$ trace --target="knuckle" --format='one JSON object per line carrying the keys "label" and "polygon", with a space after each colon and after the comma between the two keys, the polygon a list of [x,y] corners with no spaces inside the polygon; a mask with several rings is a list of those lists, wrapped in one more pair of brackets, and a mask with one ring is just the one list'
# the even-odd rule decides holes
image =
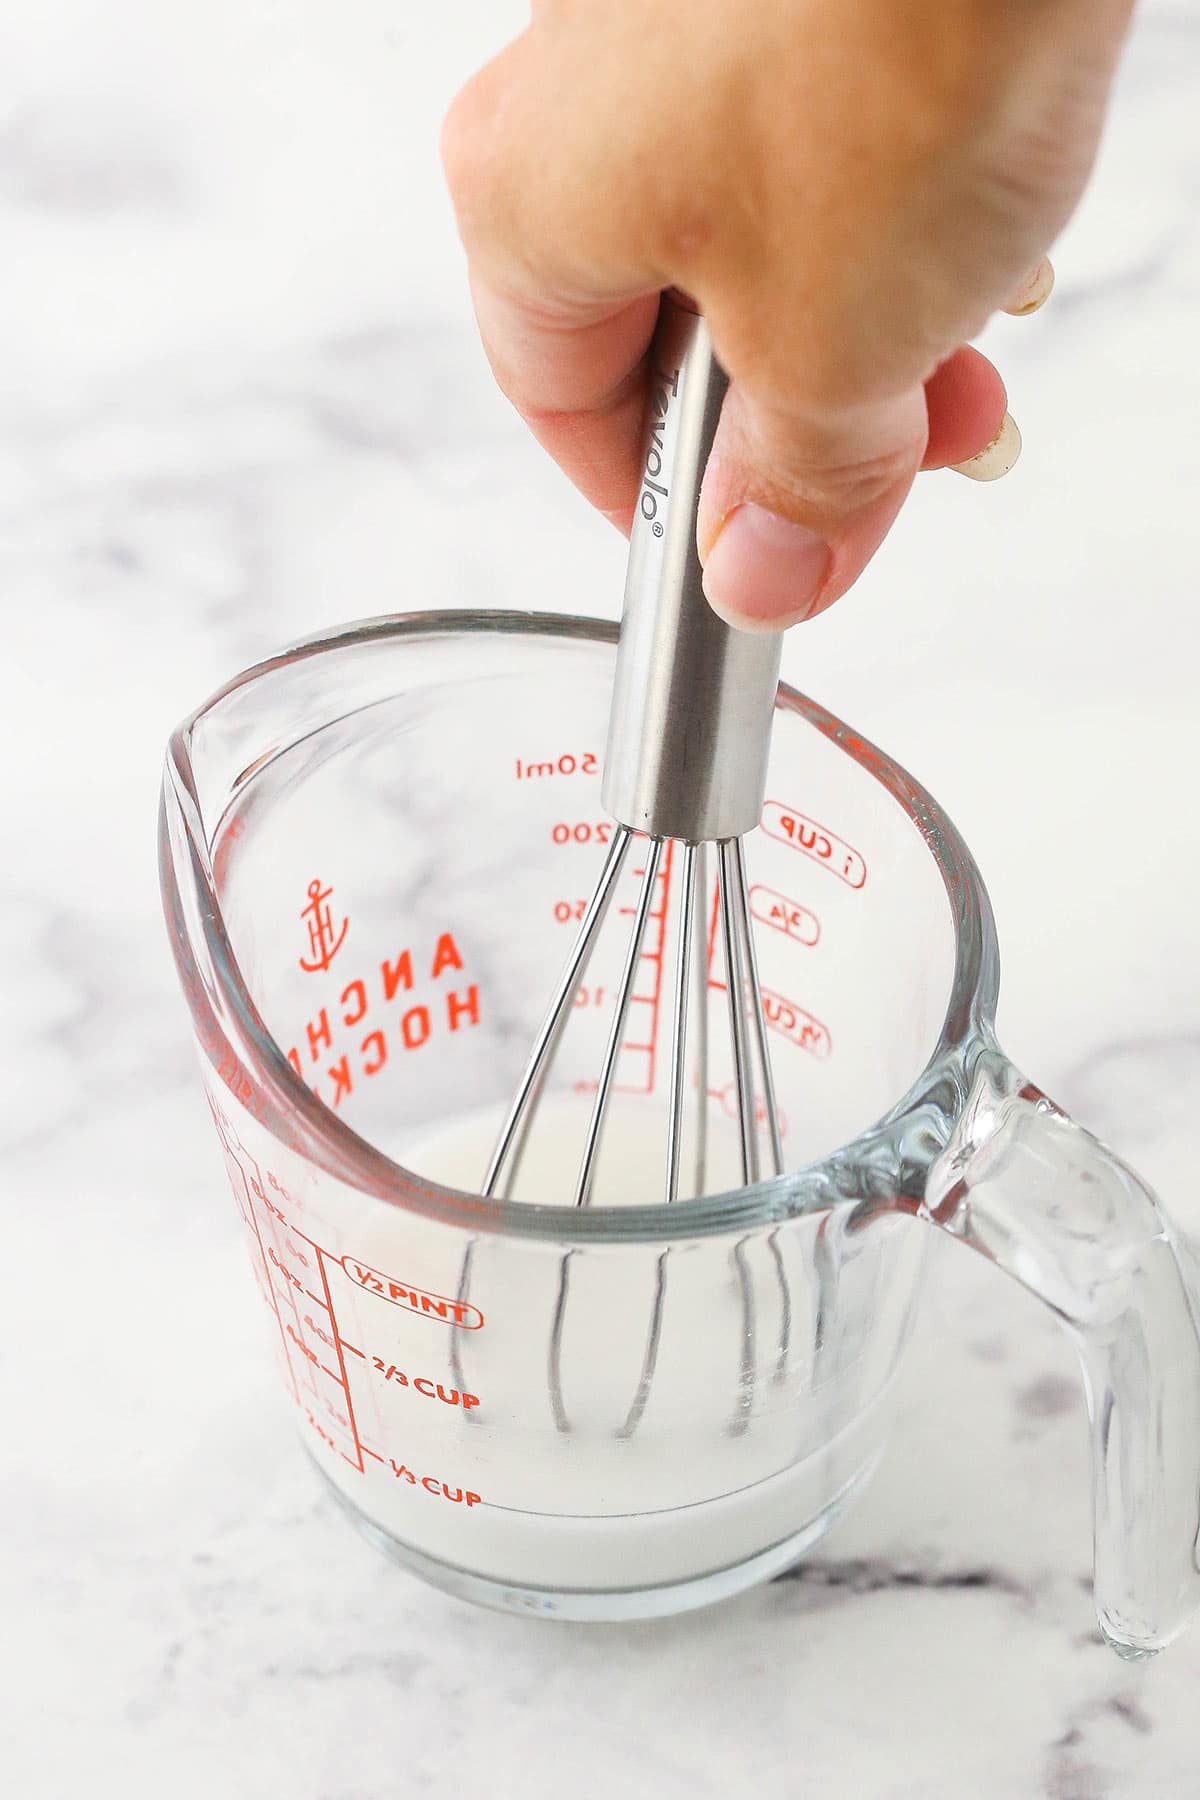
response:
{"label": "knuckle", "polygon": [[910,478],[921,454],[919,445],[907,445],[902,449],[891,449],[843,460],[834,459],[817,468],[806,471],[801,487],[822,510],[835,514],[850,515],[868,510]]}
{"label": "knuckle", "polygon": [[795,406],[741,407],[741,429],[735,429],[734,458],[755,471],[754,487],[766,491],[767,502],[788,515],[799,505],[808,514],[834,521],[868,511],[909,483],[921,461],[927,432],[923,397],[919,389],[897,401],[851,411],[814,409],[809,396]]}
{"label": "knuckle", "polygon": [[480,111],[472,80],[454,97],[443,120],[439,145],[443,171],[451,197],[457,209],[467,200],[478,177],[481,163]]}
{"label": "knuckle", "polygon": [[507,51],[477,72],[455,95],[443,119],[439,145],[443,172],[463,237],[469,240],[484,234],[492,215],[501,209],[505,194],[511,189],[514,150],[508,125],[512,117],[511,94],[518,72]]}

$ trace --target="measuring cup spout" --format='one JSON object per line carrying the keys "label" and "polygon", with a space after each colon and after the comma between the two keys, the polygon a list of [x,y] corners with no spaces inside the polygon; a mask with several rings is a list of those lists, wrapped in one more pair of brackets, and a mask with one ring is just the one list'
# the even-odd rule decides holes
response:
{"label": "measuring cup spout", "polygon": [[1181,1247],[1154,1194],[1135,1173],[1031,1084],[997,1051],[983,1057],[955,1135],[932,1170],[922,1211],[941,1228],[983,1254],[1050,1307],[1070,1332],[1078,1350],[1091,1426],[1095,1600],[1100,1627],[1109,1645],[1124,1659],[1144,1658],[1162,1648],[1180,1631],[1200,1602],[1200,1331],[1196,1289]]}

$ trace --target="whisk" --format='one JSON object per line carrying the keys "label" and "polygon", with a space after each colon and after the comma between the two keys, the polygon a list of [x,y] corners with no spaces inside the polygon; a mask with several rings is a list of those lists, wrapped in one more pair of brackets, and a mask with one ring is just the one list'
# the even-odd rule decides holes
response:
{"label": "whisk", "polygon": [[573,1202],[588,1204],[644,937],[668,838],[682,841],[682,876],[673,1001],[664,1199],[671,1203],[680,1196],[682,1128],[688,1075],[689,999],[695,993],[701,1106],[693,1193],[703,1192],[708,969],[706,845],[717,849],[718,930],[724,958],[743,1182],[752,1183],[762,1175],[759,1120],[765,1124],[772,1174],[783,1170],[780,1131],[752,929],[742,837],[758,824],[763,804],[770,733],[780,664],[781,635],[735,632],[716,617],[703,595],[695,537],[697,497],[727,385],[703,320],[678,293],[664,295],[650,355],[651,389],[640,489],[632,528],[601,797],[618,828],[504,1122],[482,1184],[484,1196],[498,1196],[511,1185],[555,1049],[637,832],[649,838],[643,879],[579,1165]]}
{"label": "whisk", "polygon": [[[716,929],[724,961],[742,1180],[751,1184],[763,1176],[763,1126],[770,1174],[783,1172],[780,1128],[753,937],[742,837],[759,824],[781,650],[781,635],[736,633],[716,617],[703,595],[695,535],[697,498],[727,385],[703,319],[680,294],[664,295],[650,355],[651,385],[641,481],[631,537],[601,797],[617,828],[567,962],[557,982],[480,1187],[485,1198],[509,1194],[558,1043],[637,834],[647,839],[643,877],[579,1162],[573,1203],[589,1204],[635,981],[668,839],[683,845],[674,977],[664,1196],[671,1203],[681,1195],[683,1123],[692,1047],[698,1096],[693,1195],[705,1192],[709,977],[707,845],[715,846],[717,873]],[[661,1256],[640,1385],[620,1435],[634,1431],[646,1403],[662,1326],[666,1251]],[[564,1255],[549,1358],[551,1402],[559,1429],[569,1429],[562,1398],[561,1348],[570,1256]],[[747,1321],[750,1303],[747,1277],[739,1265]],[[468,1251],[461,1285],[465,1293],[471,1259]]]}

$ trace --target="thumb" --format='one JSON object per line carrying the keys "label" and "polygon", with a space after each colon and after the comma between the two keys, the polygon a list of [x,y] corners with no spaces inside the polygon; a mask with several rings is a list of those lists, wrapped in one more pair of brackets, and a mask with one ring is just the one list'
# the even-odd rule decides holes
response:
{"label": "thumb", "polygon": [[814,413],[757,404],[736,381],[727,394],[701,492],[697,531],[705,594],[714,610],[730,625],[749,630],[780,630],[823,611],[854,583],[888,532],[921,465],[928,437],[928,417],[922,385],[892,397]]}

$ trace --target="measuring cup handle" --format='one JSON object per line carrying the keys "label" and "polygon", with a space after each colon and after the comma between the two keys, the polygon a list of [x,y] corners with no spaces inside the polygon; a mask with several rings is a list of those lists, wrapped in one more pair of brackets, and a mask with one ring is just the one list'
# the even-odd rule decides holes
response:
{"label": "measuring cup handle", "polygon": [[986,1256],[1054,1310],[1074,1338],[1080,1359],[1091,1426],[1095,1598],[1100,1627],[1117,1654],[1134,1659],[1162,1649],[1181,1629],[1200,1601],[1197,1549],[1200,1497],[1200,1311],[1188,1258],[1152,1191],[1137,1175],[995,1052],[983,1058],[954,1138],[932,1169],[922,1210],[939,1227]]}

